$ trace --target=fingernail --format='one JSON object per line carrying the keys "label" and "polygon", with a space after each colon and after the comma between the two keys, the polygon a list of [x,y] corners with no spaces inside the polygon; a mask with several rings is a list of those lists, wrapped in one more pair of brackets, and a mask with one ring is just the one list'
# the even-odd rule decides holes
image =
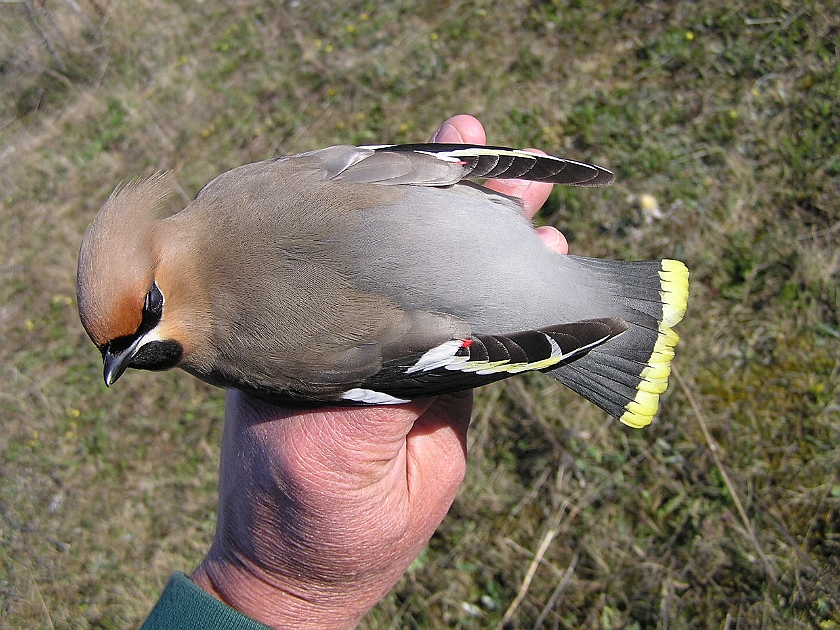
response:
{"label": "fingernail", "polygon": [[448,123],[444,123],[437,131],[432,138],[432,142],[463,143],[464,141],[461,135],[458,131],[456,127]]}
{"label": "fingernail", "polygon": [[541,226],[537,231],[542,241],[545,246],[551,248],[560,243],[561,239],[560,233],[557,229],[550,226]]}

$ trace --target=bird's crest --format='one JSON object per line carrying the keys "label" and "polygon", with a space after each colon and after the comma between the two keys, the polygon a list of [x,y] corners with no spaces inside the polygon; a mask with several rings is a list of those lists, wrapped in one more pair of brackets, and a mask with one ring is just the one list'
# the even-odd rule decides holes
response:
{"label": "bird's crest", "polygon": [[154,247],[154,225],[159,216],[171,190],[170,172],[159,172],[146,179],[134,180],[116,189],[99,212],[84,237],[79,256],[77,295],[82,322],[92,340],[99,346],[117,337],[133,334],[140,324],[145,297],[153,281],[157,262]]}

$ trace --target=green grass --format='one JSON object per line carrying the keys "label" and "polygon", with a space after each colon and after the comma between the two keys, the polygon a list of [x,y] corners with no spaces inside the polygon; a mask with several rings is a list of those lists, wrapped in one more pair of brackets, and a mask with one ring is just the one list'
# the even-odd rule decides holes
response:
{"label": "green grass", "polygon": [[[469,475],[449,516],[404,580],[365,620],[363,627],[438,628],[538,627],[547,628],[840,628],[840,67],[836,35],[840,20],[832,2],[542,2],[294,3],[141,0],[131,3],[47,2],[0,3],[0,195],[3,237],[0,241],[0,409],[5,417],[0,450],[0,625],[33,628],[123,628],[140,622],[172,571],[193,569],[207,549],[213,530],[223,395],[182,373],[130,373],[108,392],[101,383],[101,361],[78,322],[74,298],[75,259],[84,229],[117,182],[162,169],[174,170],[184,204],[215,174],[248,161],[340,143],[425,140],[446,116],[464,112],[480,116],[493,143],[535,147],[612,167],[620,178],[609,190],[556,190],[539,220],[564,230],[576,254],[622,258],[679,257],[692,269],[692,295],[675,364],[677,373],[655,425],[643,431],[628,430],[547,378],[523,377],[480,391],[471,430]],[[636,201],[642,193],[655,196],[663,218],[646,219]]]}

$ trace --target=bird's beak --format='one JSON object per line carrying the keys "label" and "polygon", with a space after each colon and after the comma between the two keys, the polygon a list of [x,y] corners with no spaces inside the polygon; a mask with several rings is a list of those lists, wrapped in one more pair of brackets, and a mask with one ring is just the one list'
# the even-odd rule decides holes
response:
{"label": "bird's beak", "polygon": [[126,370],[142,344],[142,337],[138,337],[127,347],[121,350],[114,350],[110,345],[103,351],[104,375],[105,384],[109,387],[119,379]]}

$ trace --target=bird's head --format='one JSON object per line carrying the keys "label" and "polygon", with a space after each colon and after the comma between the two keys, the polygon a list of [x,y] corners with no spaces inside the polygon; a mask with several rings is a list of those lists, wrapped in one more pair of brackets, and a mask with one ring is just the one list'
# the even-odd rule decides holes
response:
{"label": "bird's head", "polygon": [[179,364],[184,346],[171,335],[171,327],[166,325],[167,299],[165,283],[159,281],[160,253],[157,249],[156,228],[160,211],[170,188],[167,174],[163,173],[144,180],[137,180],[117,189],[103,206],[84,237],[79,256],[77,294],[81,321],[91,339],[103,354],[105,384],[111,386],[129,367],[153,370],[167,369]]}

